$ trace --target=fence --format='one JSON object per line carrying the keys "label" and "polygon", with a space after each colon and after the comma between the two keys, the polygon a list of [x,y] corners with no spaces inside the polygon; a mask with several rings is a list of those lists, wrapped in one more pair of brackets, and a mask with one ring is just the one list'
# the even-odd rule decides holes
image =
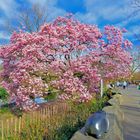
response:
{"label": "fence", "polygon": [[[63,135],[59,133],[61,131],[64,124],[73,126],[79,121],[76,112],[72,111],[70,106],[69,106],[65,103],[58,103],[54,104],[51,104],[44,107],[37,111],[35,111],[28,113],[22,115],[22,117],[16,118],[12,118],[5,120],[1,120],[0,123],[0,140],[43,140],[59,140],[60,135]],[[78,115],[83,117],[81,118],[86,118],[87,116],[89,114],[83,113],[87,115],[86,116],[80,115]]]}
{"label": "fence", "polygon": [[[29,135],[28,138],[28,139],[32,139],[35,134],[38,140],[40,136],[42,140],[42,135],[45,134],[47,135],[48,131],[52,131],[62,123],[63,119],[68,112],[70,111],[70,106],[69,109],[66,103],[60,103],[58,104],[54,104],[48,105],[43,108],[33,112],[27,113],[22,115],[22,117],[16,118],[16,117],[5,120],[1,120],[0,123],[0,139],[3,140],[10,140],[14,139],[15,140],[24,139],[24,137],[28,137],[25,135]],[[37,132],[37,131],[41,131],[42,132]],[[39,134],[36,133],[41,133]],[[30,134],[29,132],[30,130]]]}

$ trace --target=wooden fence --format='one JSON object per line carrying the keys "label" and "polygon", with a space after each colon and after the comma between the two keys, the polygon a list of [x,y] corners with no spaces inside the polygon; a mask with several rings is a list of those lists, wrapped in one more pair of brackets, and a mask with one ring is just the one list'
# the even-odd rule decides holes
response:
{"label": "wooden fence", "polygon": [[66,120],[70,122],[67,123],[73,123],[72,125],[74,125],[74,122],[71,120],[73,119],[72,116],[74,117],[74,113],[71,112],[71,108],[65,103],[58,103],[54,104],[51,104],[44,107],[36,111],[35,111],[29,113],[25,113],[21,116],[23,117],[16,118],[18,117],[13,117],[9,119],[5,120],[0,120],[0,140],[42,140],[43,138],[49,140],[53,140],[56,130],[60,128],[61,126]]}

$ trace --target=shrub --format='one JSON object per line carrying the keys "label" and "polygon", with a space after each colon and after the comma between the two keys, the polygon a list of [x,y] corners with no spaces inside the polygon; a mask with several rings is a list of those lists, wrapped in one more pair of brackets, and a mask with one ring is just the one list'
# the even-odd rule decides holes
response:
{"label": "shrub", "polygon": [[87,103],[74,104],[73,102],[68,104],[68,106],[69,108],[65,110],[66,109],[62,108],[55,114],[53,112],[55,112],[54,108],[49,107],[47,110],[50,109],[54,109],[52,110],[50,110],[50,114],[49,115],[45,112],[47,111],[37,111],[32,114],[28,113],[29,114],[24,114],[22,119],[20,120],[23,120],[22,125],[23,126],[20,131],[20,133],[16,133],[16,135],[15,134],[14,132],[9,135],[10,136],[7,135],[5,139],[16,140],[23,140],[27,139],[32,140],[69,140],[75,132],[83,127],[86,121],[86,120],[89,116],[92,113],[102,109],[103,108],[105,103],[107,100],[107,98],[103,97],[105,98],[94,99],[91,101]]}
{"label": "shrub", "polygon": [[22,109],[16,106],[15,106],[11,108],[12,113],[16,116],[19,117],[20,117],[24,114],[23,113]]}
{"label": "shrub", "polygon": [[4,101],[6,101],[9,95],[8,94],[5,88],[1,87],[0,88],[0,99]]}

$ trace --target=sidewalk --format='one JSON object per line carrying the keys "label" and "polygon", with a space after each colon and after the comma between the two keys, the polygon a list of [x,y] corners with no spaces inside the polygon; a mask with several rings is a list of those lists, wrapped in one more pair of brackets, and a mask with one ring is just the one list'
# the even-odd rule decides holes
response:
{"label": "sidewalk", "polygon": [[136,86],[132,85],[131,86],[127,88],[124,90],[120,88],[119,87],[119,91],[123,94],[121,100],[121,109],[123,110],[124,114],[124,120],[123,124],[124,130],[124,136],[125,140],[140,140],[140,90],[137,90]]}

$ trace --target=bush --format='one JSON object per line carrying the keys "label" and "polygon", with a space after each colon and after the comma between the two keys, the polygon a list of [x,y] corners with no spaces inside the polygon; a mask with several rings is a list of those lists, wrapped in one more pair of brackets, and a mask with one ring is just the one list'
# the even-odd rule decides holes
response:
{"label": "bush", "polygon": [[6,90],[7,89],[5,89],[2,87],[0,87],[0,99],[4,101],[6,101],[9,95],[8,94]]}
{"label": "bush", "polygon": [[8,113],[6,112],[10,112],[10,109],[7,107],[2,107],[0,110],[0,115],[3,114]]}
{"label": "bush", "polygon": [[[102,109],[105,105],[108,99],[107,97],[102,97],[104,98],[97,99],[93,99],[91,102],[78,104],[79,105],[71,104],[72,108],[73,114],[76,114],[73,117],[73,119],[71,115],[68,115],[65,119],[64,123],[63,123],[61,128],[56,131],[57,132],[55,136],[56,136],[55,139],[60,140],[69,140],[75,132],[83,127],[86,121],[90,114],[100,110],[102,110]],[[74,122],[75,120],[75,124]]]}
{"label": "bush", "polygon": [[14,115],[18,117],[21,117],[23,114],[23,112],[19,107],[15,106],[11,108],[11,110]]}
{"label": "bush", "polygon": [[51,87],[49,87],[48,92],[48,93],[45,97],[44,95],[44,99],[50,101],[48,100],[53,100],[57,99],[58,93],[58,92],[55,88]]}
{"label": "bush", "polygon": [[[107,101],[109,99],[105,97],[104,98],[94,99],[91,101],[87,103],[80,103],[78,104],[70,103],[66,106],[68,107],[67,109],[61,108],[59,108],[59,110],[50,110],[53,109],[54,108],[49,107],[50,111],[50,115],[48,112],[48,114],[42,110],[40,111],[34,112],[34,114],[29,114],[31,113],[24,114],[22,119],[24,123],[24,127],[22,127],[20,133],[17,133],[15,139],[15,135],[11,134],[9,137],[7,134],[6,138],[12,140],[23,140],[27,139],[36,140],[69,140],[77,130],[81,129],[84,125],[86,121],[90,114],[102,109]],[[17,108],[13,108],[15,109],[14,111],[19,115],[20,110]],[[53,111],[55,112],[56,111],[58,113],[54,114],[53,115]]]}

